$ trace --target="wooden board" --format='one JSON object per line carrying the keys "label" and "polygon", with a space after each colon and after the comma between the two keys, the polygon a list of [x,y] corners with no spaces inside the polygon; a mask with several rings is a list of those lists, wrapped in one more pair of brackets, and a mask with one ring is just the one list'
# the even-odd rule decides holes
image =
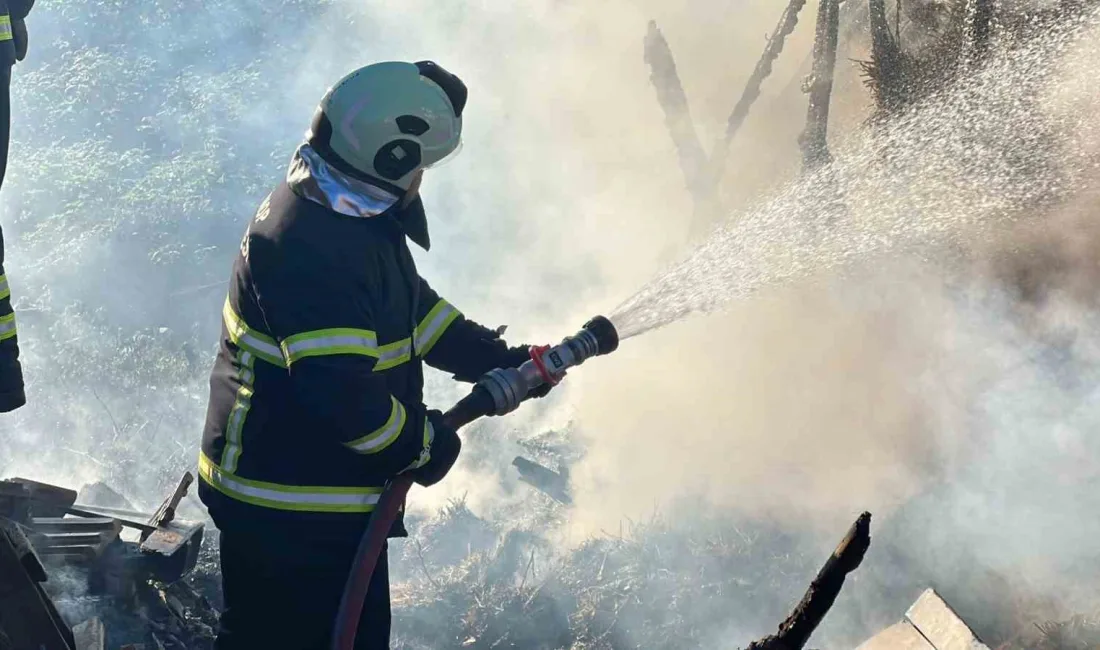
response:
{"label": "wooden board", "polygon": [[856,648],[856,650],[936,650],[936,648],[925,639],[915,627],[907,621],[902,621],[882,631]]}
{"label": "wooden board", "polygon": [[26,571],[14,547],[9,540],[7,534],[0,533],[0,626],[15,648],[33,648],[39,650],[73,650],[73,639],[70,631],[61,620],[52,604],[39,585]]}
{"label": "wooden board", "polygon": [[921,634],[930,641],[937,650],[990,650],[947,603],[932,589],[927,589],[910,608],[905,616]]}

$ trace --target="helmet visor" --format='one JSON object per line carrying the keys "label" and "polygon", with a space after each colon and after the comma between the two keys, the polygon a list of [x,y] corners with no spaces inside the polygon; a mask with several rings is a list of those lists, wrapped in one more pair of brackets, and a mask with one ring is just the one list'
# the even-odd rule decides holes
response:
{"label": "helmet visor", "polygon": [[463,148],[463,142],[460,138],[453,151],[442,158],[432,163],[428,164],[422,166],[422,169],[431,169],[440,167],[450,163],[450,162],[456,158]]}

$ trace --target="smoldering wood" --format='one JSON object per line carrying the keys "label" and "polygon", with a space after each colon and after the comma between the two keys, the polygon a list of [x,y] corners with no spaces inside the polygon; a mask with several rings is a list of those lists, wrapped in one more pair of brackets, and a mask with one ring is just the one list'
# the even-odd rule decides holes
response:
{"label": "smoldering wood", "polygon": [[967,0],[967,30],[971,49],[975,62],[981,62],[989,51],[993,23],[994,9],[994,0]]}
{"label": "smoldering wood", "polygon": [[816,24],[811,77],[809,81],[809,99],[805,129],[799,138],[803,156],[803,171],[812,171],[830,162],[831,156],[828,149],[827,138],[829,112],[837,54],[839,27],[839,10],[840,0],[820,0]]}
{"label": "smoldering wood", "polygon": [[650,66],[650,78],[665,117],[665,121],[675,147],[688,189],[694,199],[699,200],[706,191],[705,183],[707,156],[700,143],[690,112],[687,99],[678,74],[673,56],[668,44],[655,21],[650,21],[644,43],[644,62]]}
{"label": "smoldering wood", "polygon": [[771,73],[775,62],[782,51],[787,38],[794,30],[798,22],[799,15],[807,0],[790,0],[783,12],[775,29],[767,41],[765,48],[729,117],[724,135],[716,144],[712,154],[710,169],[712,177],[716,179],[723,173],[728,154],[729,146],[747,117],[751,107],[759,97],[762,85]]}
{"label": "smoldering wood", "polygon": [[790,0],[782,14],[728,119],[724,134],[717,140],[709,156],[700,143],[672,54],[667,42],[654,21],[650,21],[645,43],[644,60],[651,68],[651,79],[664,114],[694,206],[692,233],[697,235],[721,213],[722,206],[717,189],[728,158],[730,144],[747,117],[751,107],[759,97],[762,85],[771,72],[775,61],[782,51],[786,40],[797,24],[799,14],[807,0]]}
{"label": "smoldering wood", "polygon": [[750,644],[748,650],[801,650],[835,602],[847,576],[859,567],[870,545],[870,512],[864,512],[857,519],[814,579],[801,601],[786,620],[780,625],[777,633]]}
{"label": "smoldering wood", "polygon": [[880,110],[889,113],[899,110],[905,103],[905,77],[901,50],[898,41],[891,32],[887,14],[885,0],[868,0],[872,60],[869,66],[865,66],[865,71],[874,81],[873,87]]}
{"label": "smoldering wood", "polygon": [[554,471],[536,462],[517,456],[512,463],[519,472],[521,480],[529,484],[561,503],[568,505],[573,503],[569,490],[568,479],[562,474]]}
{"label": "smoldering wood", "polygon": [[0,529],[0,628],[9,644],[15,648],[36,648],[42,650],[73,650],[75,644],[70,630],[62,621],[53,604],[42,588],[41,584],[43,576],[32,576],[34,572],[26,570],[28,566],[38,565],[37,558],[30,560],[26,554],[27,545],[24,540],[12,539],[10,526]]}

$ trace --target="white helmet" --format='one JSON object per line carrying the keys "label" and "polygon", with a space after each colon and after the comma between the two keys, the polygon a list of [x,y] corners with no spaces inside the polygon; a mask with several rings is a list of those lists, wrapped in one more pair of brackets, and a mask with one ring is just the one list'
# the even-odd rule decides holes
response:
{"label": "white helmet", "polygon": [[402,194],[409,188],[417,171],[439,163],[457,151],[461,142],[462,114],[468,92],[462,81],[433,62],[382,62],[360,68],[347,75],[328,90],[317,109],[309,135],[309,142],[322,158],[345,173],[360,177]]}

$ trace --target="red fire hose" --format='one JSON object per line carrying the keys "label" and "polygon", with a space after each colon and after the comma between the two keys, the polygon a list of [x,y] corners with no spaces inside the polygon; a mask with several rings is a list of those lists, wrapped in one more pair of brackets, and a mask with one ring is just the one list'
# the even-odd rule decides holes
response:
{"label": "red fire hose", "polygon": [[[333,650],[353,650],[358,626],[370,581],[389,533],[413,482],[408,475],[399,475],[386,488],[372,513],[366,530],[359,545],[345,588],[335,622],[331,646]],[[491,397],[483,391],[476,389],[443,415],[444,422],[455,431],[476,419],[493,411],[494,406]]]}
{"label": "red fire hose", "polygon": [[[603,316],[596,316],[583,326],[581,331],[553,347],[546,346],[531,348],[530,359],[517,368],[508,370],[496,369],[486,374],[469,394],[443,415],[444,423],[455,431],[482,416],[505,413],[528,397],[533,389],[546,384],[555,385],[565,374],[566,369],[583,363],[587,358],[607,354],[617,349],[619,342],[618,334],[612,322]],[[357,629],[371,578],[391,528],[412,484],[412,479],[406,475],[398,475],[384,491],[372,514],[357,551],[335,621],[332,637],[332,650],[353,650]]]}

